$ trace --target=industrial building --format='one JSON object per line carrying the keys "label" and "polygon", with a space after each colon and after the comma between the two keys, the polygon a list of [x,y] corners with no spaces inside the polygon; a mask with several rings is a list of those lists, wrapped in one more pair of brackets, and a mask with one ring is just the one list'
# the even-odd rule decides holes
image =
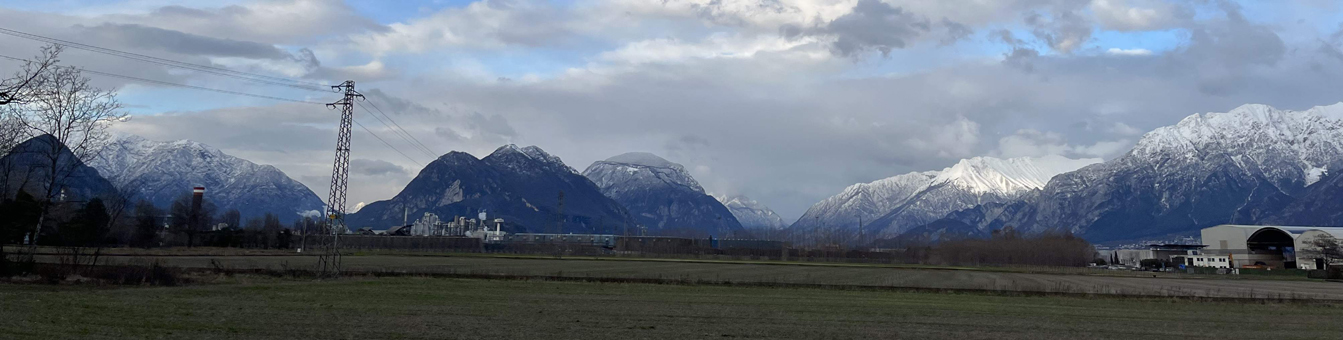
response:
{"label": "industrial building", "polygon": [[1207,247],[1203,245],[1171,244],[1151,244],[1145,249],[1119,249],[1113,250],[1115,263],[1132,267],[1141,267],[1142,260],[1154,259],[1167,260],[1174,265],[1184,264],[1188,267],[1221,267],[1213,264],[1217,261],[1210,262],[1195,260],[1191,262],[1185,259],[1207,258],[1201,249]]}
{"label": "industrial building", "polygon": [[1325,269],[1328,265],[1343,265],[1343,259],[1338,258],[1338,238],[1343,237],[1343,227],[1273,226],[1230,225],[1221,225],[1201,230],[1202,242],[1208,246],[1202,250],[1205,255],[1225,256],[1232,268],[1260,267],[1273,268]]}

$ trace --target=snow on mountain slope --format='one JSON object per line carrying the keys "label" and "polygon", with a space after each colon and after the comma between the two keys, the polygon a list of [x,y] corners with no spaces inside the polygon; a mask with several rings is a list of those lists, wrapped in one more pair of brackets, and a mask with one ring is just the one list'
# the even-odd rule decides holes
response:
{"label": "snow on mountain slope", "polygon": [[742,225],[745,229],[781,229],[786,227],[787,223],[771,209],[760,203],[743,195],[735,195],[731,196],[717,197],[732,213]]}
{"label": "snow on mountain slope", "polygon": [[1254,224],[1279,215],[1282,220],[1309,220],[1308,216],[1289,216],[1294,211],[1309,213],[1319,210],[1308,204],[1293,203],[1307,197],[1331,197],[1332,193],[1308,191],[1306,187],[1328,177],[1328,170],[1343,166],[1343,103],[1300,111],[1281,110],[1263,105],[1244,105],[1224,113],[1193,114],[1172,125],[1156,129],[1146,134],[1128,154],[1106,162],[1055,176],[1039,193],[1012,205],[1008,210],[981,206],[948,216],[981,231],[1010,225],[1027,232],[1070,231],[1095,242],[1112,242],[1179,235],[1196,234],[1199,229],[1223,223]]}
{"label": "snow on mountain slope", "polygon": [[1100,159],[1070,159],[1059,156],[1002,159],[990,157],[978,157],[962,160],[940,171],[913,172],[868,183],[856,184],[810,208],[791,228],[806,230],[825,225],[858,230],[860,224],[869,232],[890,234],[937,219],[949,212],[974,206],[981,203],[1001,201],[1015,198],[1025,192],[1042,188],[1055,175],[1097,162]]}
{"label": "snow on mountain slope", "polygon": [[599,187],[604,194],[628,208],[633,217],[652,231],[666,231],[676,233],[705,233],[722,236],[741,230],[742,226],[732,212],[715,198],[706,194],[698,182],[679,164],[671,162],[652,154],[635,152],[615,156],[603,161],[595,162],[582,173]]}
{"label": "snow on mountain slope", "polygon": [[943,170],[932,181],[933,185],[946,183],[975,194],[994,194],[1008,196],[1024,191],[1042,188],[1053,176],[1063,172],[1071,171],[1100,161],[1096,159],[1072,159],[1055,155],[1036,158],[1020,158],[1002,159],[990,157],[976,157],[962,160],[953,166]]}
{"label": "snow on mountain slope", "polygon": [[323,210],[324,203],[304,185],[290,178],[273,166],[256,164],[224,153],[210,146],[189,140],[158,142],[131,135],[121,135],[111,140],[107,149],[88,162],[122,191],[136,194],[137,198],[147,200],[160,207],[168,207],[178,197],[188,194],[193,186],[207,187],[206,199],[217,206],[221,212],[237,208],[245,218],[260,216],[268,212],[277,214],[284,222]]}
{"label": "snow on mountain slope", "polygon": [[854,184],[846,188],[840,193],[815,204],[804,213],[790,228],[808,230],[819,226],[823,223],[828,225],[855,226],[865,221],[869,222],[893,210],[905,202],[908,198],[925,189],[939,173],[935,171],[914,172],[891,177],[867,183]]}
{"label": "snow on mountain slope", "polygon": [[1254,167],[1264,170],[1268,176],[1277,179],[1301,179],[1308,185],[1315,182],[1343,152],[1343,130],[1339,127],[1343,119],[1343,103],[1326,106],[1319,106],[1303,111],[1280,110],[1266,105],[1254,104],[1243,105],[1225,113],[1207,113],[1188,116],[1175,125],[1159,128],[1145,135],[1126,158],[1145,159],[1167,159],[1178,162],[1197,161],[1210,155],[1221,153],[1237,155],[1236,161],[1240,167]]}

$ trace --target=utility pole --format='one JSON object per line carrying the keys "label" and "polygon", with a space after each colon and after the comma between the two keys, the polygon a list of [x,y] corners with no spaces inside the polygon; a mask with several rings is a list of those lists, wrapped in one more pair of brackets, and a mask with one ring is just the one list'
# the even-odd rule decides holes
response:
{"label": "utility pole", "polygon": [[554,234],[562,234],[563,232],[564,218],[564,192],[560,191],[558,194],[557,209],[557,219],[556,230]]}
{"label": "utility pole", "polygon": [[341,117],[333,167],[333,172],[329,194],[327,213],[331,238],[326,242],[324,251],[319,258],[319,268],[323,276],[338,276],[340,269],[339,235],[347,228],[345,222],[346,194],[348,183],[348,172],[350,157],[351,134],[353,109],[356,100],[363,100],[364,96],[355,90],[355,82],[350,79],[341,84],[332,86],[334,92],[343,93],[343,98],[336,102],[327,104],[328,109],[340,108],[341,112]]}
{"label": "utility pole", "polygon": [[557,205],[557,223],[555,232],[553,236],[555,240],[562,243],[556,245],[557,256],[562,256],[563,252],[563,240],[559,239],[562,237],[565,219],[564,212],[565,196],[562,190],[558,192]]}
{"label": "utility pole", "polygon": [[865,246],[865,232],[863,224],[863,221],[861,216],[859,216],[859,222],[858,220],[859,228],[859,234],[858,245],[861,247]]}

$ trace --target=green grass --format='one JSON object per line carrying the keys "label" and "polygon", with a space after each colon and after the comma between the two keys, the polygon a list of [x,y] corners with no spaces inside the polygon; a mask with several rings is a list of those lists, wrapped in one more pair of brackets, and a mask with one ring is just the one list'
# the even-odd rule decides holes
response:
{"label": "green grass", "polygon": [[[428,275],[511,276],[659,280],[745,284],[824,285],[888,288],[909,288],[1051,293],[1139,295],[1290,299],[1320,299],[1343,300],[1343,284],[1319,281],[1261,280],[1232,280],[1194,277],[1117,277],[1086,275],[1065,275],[976,270],[945,270],[868,266],[821,266],[689,261],[643,261],[529,258],[414,256],[369,255],[343,257],[343,269],[364,273],[387,272],[405,275]],[[168,267],[247,270],[256,269],[313,269],[317,259],[311,256],[181,256],[147,257],[121,256],[107,258],[105,264],[146,265],[154,260]],[[55,258],[38,257],[41,261],[55,263]],[[1140,272],[1129,275],[1148,275]]]}
{"label": "green grass", "polygon": [[1343,334],[1343,308],[1325,305],[1285,304],[1251,304],[1158,299],[1092,299],[1061,297],[1019,297],[987,295],[631,284],[407,278],[384,278],[314,282],[262,282],[182,287],[105,289],[0,285],[0,334],[16,339],[186,338],[203,339],[279,339],[302,338],[353,339],[534,339],[538,338],[585,339],[806,338],[912,338],[999,339],[1153,338],[1293,339],[1328,338]]}

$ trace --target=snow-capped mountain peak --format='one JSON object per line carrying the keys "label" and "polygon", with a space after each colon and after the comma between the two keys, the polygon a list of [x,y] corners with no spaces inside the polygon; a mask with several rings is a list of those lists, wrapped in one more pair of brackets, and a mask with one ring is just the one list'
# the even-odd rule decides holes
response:
{"label": "snow-capped mountain peak", "polygon": [[1277,109],[1266,105],[1247,104],[1228,111],[1194,114],[1145,134],[1129,153],[1101,164],[1056,176],[1040,192],[1006,204],[980,206],[946,215],[942,220],[929,222],[917,234],[950,228],[981,233],[1008,225],[1026,232],[1067,231],[1095,242],[1129,241],[1146,238],[1196,234],[1199,229],[1218,224],[1269,224],[1338,225],[1337,190],[1335,176],[1324,177],[1330,168],[1343,167],[1343,103],[1297,111]]}
{"label": "snow-capped mountain peak", "polygon": [[804,229],[816,227],[820,224],[850,226],[855,229],[864,224],[881,224],[875,228],[897,231],[915,224],[938,218],[949,212],[988,202],[1012,199],[1032,190],[1043,188],[1053,176],[1099,162],[1099,159],[1071,159],[1060,156],[1000,159],[992,157],[978,157],[961,160],[951,166],[938,171],[913,172],[849,186],[839,194],[813,205],[792,227]]}
{"label": "snow-capped mountain peak", "polygon": [[1282,110],[1259,104],[1246,104],[1224,113],[1214,112],[1190,115],[1174,125],[1158,128],[1144,135],[1125,159],[1134,162],[1146,162],[1153,159],[1166,159],[1172,161],[1153,166],[1161,172],[1177,169],[1177,164],[1202,162],[1212,158],[1227,157],[1234,159],[1240,167],[1264,172],[1266,176],[1274,180],[1301,181],[1308,185],[1317,181],[1343,151],[1343,102],[1299,111]]}
{"label": "snow-capped mountain peak", "polygon": [[626,182],[638,180],[648,180],[659,181],[674,185],[683,186],[700,193],[705,192],[699,184],[682,165],[672,162],[650,153],[640,152],[632,152],[611,157],[603,161],[596,162],[583,172],[599,186],[605,190],[620,182]]}
{"label": "snow-capped mountain peak", "polygon": [[653,230],[693,230],[711,235],[727,235],[742,229],[742,225],[731,211],[715,198],[708,195],[699,184],[683,166],[649,153],[626,153],[595,162],[583,171],[584,175],[600,188],[602,193],[627,207],[636,220]]}
{"label": "snow-capped mountain peak", "polygon": [[194,185],[207,187],[206,198],[223,210],[238,209],[245,216],[258,216],[268,212],[276,214],[286,221],[300,217],[304,213],[323,210],[324,203],[304,185],[288,177],[281,170],[269,165],[261,165],[227,154],[211,146],[190,140],[182,140],[159,142],[132,135],[116,135],[109,143],[107,149],[89,161],[89,165],[95,168],[122,191],[135,194],[137,199],[147,200],[160,207],[167,207],[174,200],[189,192]]}
{"label": "snow-capped mountain peak", "polygon": [[[519,147],[514,144],[508,144],[498,148],[487,157],[487,158],[528,160],[537,162],[566,171],[571,173],[578,174],[576,170],[568,166],[558,157],[548,153],[536,146]],[[516,169],[520,171],[526,169]]]}
{"label": "snow-capped mountain peak", "polygon": [[730,196],[715,196],[738,220],[744,228],[751,229],[782,229],[788,225],[782,218],[769,208],[758,202],[743,195],[732,195]]}
{"label": "snow-capped mountain peak", "polygon": [[1100,162],[1100,159],[1071,159],[1056,155],[1036,158],[1025,157],[1004,159],[989,157],[977,157],[961,160],[954,165],[943,170],[932,180],[932,184],[952,184],[976,194],[991,193],[1001,195],[1012,195],[1025,191],[1043,188],[1050,178],[1060,173],[1077,169],[1087,165]]}

